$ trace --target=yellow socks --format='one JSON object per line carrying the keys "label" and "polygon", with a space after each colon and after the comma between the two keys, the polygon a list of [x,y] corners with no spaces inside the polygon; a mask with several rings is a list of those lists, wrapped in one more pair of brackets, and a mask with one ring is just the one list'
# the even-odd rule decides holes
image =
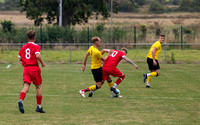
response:
{"label": "yellow socks", "polygon": [[152,79],[152,77],[156,77],[157,76],[157,72],[150,72],[152,73],[148,73],[147,76],[148,76],[147,80],[147,84],[145,85],[150,86],[149,82],[150,83]]}
{"label": "yellow socks", "polygon": [[152,79],[152,76],[149,76],[147,79],[147,84],[145,85],[150,86],[150,83]]}
{"label": "yellow socks", "polygon": [[147,82],[151,82],[152,78],[152,76],[150,76],[147,78]]}
{"label": "yellow socks", "polygon": [[153,77],[156,77],[157,76],[157,72],[152,72],[149,74]]}
{"label": "yellow socks", "polygon": [[96,90],[97,89],[97,85],[92,85],[94,86],[90,86],[89,89],[91,91]]}
{"label": "yellow socks", "polygon": [[115,84],[112,82],[113,81],[109,82],[108,83],[109,88],[110,88]]}

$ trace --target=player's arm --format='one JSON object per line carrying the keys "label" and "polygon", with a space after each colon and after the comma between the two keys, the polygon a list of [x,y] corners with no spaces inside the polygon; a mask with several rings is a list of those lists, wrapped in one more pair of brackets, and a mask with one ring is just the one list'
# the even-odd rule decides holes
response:
{"label": "player's arm", "polygon": [[102,56],[105,52],[107,53],[111,50],[109,49],[103,49],[101,52]]}
{"label": "player's arm", "polygon": [[18,54],[19,61],[22,61],[21,56],[21,49]]}
{"label": "player's arm", "polygon": [[87,59],[90,54],[87,52],[85,55],[84,59],[84,63],[81,69],[83,71],[84,71],[86,66],[87,60]]}
{"label": "player's arm", "polygon": [[155,46],[152,51],[153,63],[154,66],[158,65],[157,64],[157,62],[155,60],[155,53],[157,49]]}
{"label": "player's arm", "polygon": [[22,61],[21,57],[18,55],[19,59],[19,61]]}
{"label": "player's arm", "polygon": [[111,54],[115,51],[113,50],[109,50],[107,56],[105,57],[101,57],[101,60],[105,62],[108,58],[110,55]]}
{"label": "player's arm", "polygon": [[40,54],[38,53],[37,52],[36,57],[39,61],[41,63],[42,67],[45,67],[45,65],[42,59]]}
{"label": "player's arm", "polygon": [[137,69],[139,68],[134,62],[125,56],[121,57],[127,62],[131,64]]}

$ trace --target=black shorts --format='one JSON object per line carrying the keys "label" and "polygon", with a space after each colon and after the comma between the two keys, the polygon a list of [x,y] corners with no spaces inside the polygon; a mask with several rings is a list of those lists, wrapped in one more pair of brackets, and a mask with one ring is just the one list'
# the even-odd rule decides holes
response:
{"label": "black shorts", "polygon": [[93,69],[91,70],[95,81],[98,82],[102,82],[102,67],[101,67],[97,69]]}
{"label": "black shorts", "polygon": [[158,61],[159,60],[156,60],[157,64],[155,67],[153,64],[153,59],[147,58],[147,62],[148,64],[149,70],[156,70],[160,69],[160,67]]}

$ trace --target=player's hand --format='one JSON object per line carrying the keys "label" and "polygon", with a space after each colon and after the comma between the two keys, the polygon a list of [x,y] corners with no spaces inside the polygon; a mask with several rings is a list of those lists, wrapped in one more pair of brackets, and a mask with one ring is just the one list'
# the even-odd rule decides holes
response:
{"label": "player's hand", "polygon": [[113,53],[114,51],[115,50],[111,49],[110,50],[108,53],[109,55]]}
{"label": "player's hand", "polygon": [[137,71],[139,67],[136,65],[135,66],[135,67]]}
{"label": "player's hand", "polygon": [[81,69],[83,72],[85,69],[85,65],[83,65]]}
{"label": "player's hand", "polygon": [[42,67],[45,67],[47,65],[43,64],[42,63]]}
{"label": "player's hand", "polygon": [[157,63],[154,59],[153,64],[155,67],[157,64]]}

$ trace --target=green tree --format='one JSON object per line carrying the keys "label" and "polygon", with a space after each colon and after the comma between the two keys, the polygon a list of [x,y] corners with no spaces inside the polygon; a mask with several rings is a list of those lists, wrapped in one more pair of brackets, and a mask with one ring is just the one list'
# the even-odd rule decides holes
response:
{"label": "green tree", "polygon": [[[89,18],[94,14],[97,20],[99,15],[102,15],[105,19],[109,17],[109,12],[110,0],[63,0],[63,16],[62,23],[63,21],[63,26],[70,25],[80,24],[83,23],[87,23]],[[20,0],[19,2],[19,6],[22,7],[22,12],[26,12],[27,17],[35,22],[35,25],[39,25],[46,19],[50,25],[54,22],[59,22],[59,5],[58,0]],[[117,0],[113,0],[113,5],[115,14],[118,10],[118,4]]]}

